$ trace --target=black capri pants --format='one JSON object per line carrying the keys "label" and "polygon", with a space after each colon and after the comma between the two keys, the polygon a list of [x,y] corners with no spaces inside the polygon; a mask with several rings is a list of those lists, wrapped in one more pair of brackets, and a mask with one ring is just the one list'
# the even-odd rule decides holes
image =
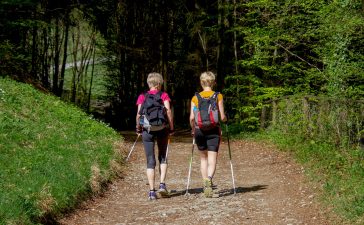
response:
{"label": "black capri pants", "polygon": [[165,127],[165,129],[158,131],[150,131],[149,133],[145,130],[143,131],[142,136],[143,143],[147,161],[147,168],[150,169],[154,169],[156,165],[155,153],[154,149],[155,145],[155,141],[157,141],[158,149],[158,160],[160,164],[166,163],[166,153],[168,142],[168,138],[169,134],[167,129]]}

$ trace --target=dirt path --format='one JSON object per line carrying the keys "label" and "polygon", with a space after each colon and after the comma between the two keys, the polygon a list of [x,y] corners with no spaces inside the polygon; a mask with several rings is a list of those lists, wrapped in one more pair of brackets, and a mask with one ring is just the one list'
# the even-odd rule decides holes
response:
{"label": "dirt path", "polygon": [[[201,186],[202,184],[199,171],[199,158],[196,150],[192,166],[193,171],[191,176],[192,180],[190,186],[192,194],[187,197],[184,194],[186,187],[188,168],[188,160],[191,153],[192,141],[187,133],[177,135],[171,141],[169,156],[169,168],[166,182],[169,189],[174,191],[172,197],[151,202],[147,200],[148,187],[145,172],[145,159],[141,141],[137,143],[124,178],[113,183],[108,191],[101,197],[89,201],[79,210],[59,221],[62,224],[158,224],[275,224],[293,225],[300,224],[312,224],[316,225],[333,224],[327,217],[327,213],[317,203],[315,192],[315,187],[310,186],[305,180],[303,169],[292,161],[289,156],[266,145],[250,141],[233,141],[231,146],[237,194],[233,195],[227,143],[222,142],[218,159],[217,169],[214,181],[218,188],[216,192],[221,193],[219,198],[207,199],[203,197]],[[130,147],[135,136],[126,135],[127,143]]]}

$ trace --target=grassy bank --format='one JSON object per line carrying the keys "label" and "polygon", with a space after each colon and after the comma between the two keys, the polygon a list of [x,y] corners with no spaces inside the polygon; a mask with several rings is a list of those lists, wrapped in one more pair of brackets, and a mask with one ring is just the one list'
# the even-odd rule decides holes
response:
{"label": "grassy bank", "polygon": [[8,79],[0,78],[0,184],[0,224],[32,224],[46,221],[77,205],[81,200],[95,192],[100,191],[102,185],[109,180],[120,167],[118,163],[121,159],[119,146],[120,138],[111,128],[92,119],[75,107],[69,105],[50,95],[40,93],[29,85],[21,84]]}
{"label": "grassy bank", "polygon": [[329,207],[334,209],[334,211],[350,224],[364,224],[364,151],[355,146],[350,149],[340,149],[329,143],[324,140],[318,141],[308,140],[293,134],[288,135],[275,130],[270,130],[262,133],[246,134],[238,136],[238,138],[252,138],[261,141],[268,141],[274,144],[282,150],[292,152],[298,162],[304,166],[308,176],[322,188],[322,193],[321,198],[323,203]]}

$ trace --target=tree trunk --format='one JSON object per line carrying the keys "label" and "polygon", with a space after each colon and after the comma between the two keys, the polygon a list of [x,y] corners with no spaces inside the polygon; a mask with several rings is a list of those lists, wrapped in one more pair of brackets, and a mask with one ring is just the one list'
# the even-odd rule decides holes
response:
{"label": "tree trunk", "polygon": [[53,74],[53,78],[52,91],[54,94],[58,93],[58,89],[59,71],[60,51],[60,47],[59,28],[60,30],[59,18],[56,18],[55,35],[54,33],[55,38],[54,47],[54,63],[53,67],[54,69]]}
{"label": "tree trunk", "polygon": [[[38,48],[38,44],[37,40],[38,34],[37,36],[38,30],[38,28],[35,24],[32,29],[32,51],[31,58],[32,63],[31,68],[31,77],[32,75],[33,79],[36,79],[37,77],[38,56],[37,52]],[[35,15],[33,16],[35,17]],[[37,18],[33,18],[35,19]]]}
{"label": "tree trunk", "polygon": [[93,50],[92,63],[91,74],[89,87],[87,103],[87,111],[90,112],[90,105],[91,99],[92,89],[94,74],[94,70],[95,58],[96,48],[95,46]]}
{"label": "tree trunk", "polygon": [[[64,81],[65,75],[65,69],[67,60],[68,48],[69,29],[69,25],[70,26],[68,21],[66,21],[65,26],[65,34],[63,52],[63,59],[60,76],[60,81],[58,89],[57,96],[61,97],[63,92]],[[67,18],[66,20],[68,20]],[[67,16],[68,18],[68,15]]]}
{"label": "tree trunk", "polygon": [[277,100],[273,100],[272,103],[272,124],[274,127],[277,123]]}
{"label": "tree trunk", "polygon": [[235,74],[238,74],[239,70],[238,72],[238,63],[237,46],[237,40],[236,25],[236,21],[237,17],[236,12],[236,0],[233,0],[233,7],[234,9],[233,14],[234,18],[232,19],[234,19],[234,23],[233,28],[234,26],[233,39],[234,52],[234,56],[235,62],[234,61],[235,68]]}
{"label": "tree trunk", "polygon": [[261,113],[260,122],[260,128],[262,131],[265,127],[266,121],[266,106],[263,105]]}
{"label": "tree trunk", "polygon": [[225,52],[224,40],[225,34],[224,17],[225,15],[224,10],[225,12],[224,0],[218,0],[218,30],[217,34],[218,38],[217,61],[217,75],[218,73],[217,80],[217,84],[222,86],[223,87],[225,71],[225,57],[224,50]]}
{"label": "tree trunk", "polygon": [[167,10],[164,10],[163,13],[163,18],[161,18],[163,22],[162,31],[162,36],[161,41],[162,49],[161,53],[162,53],[161,57],[162,63],[162,73],[164,81],[164,90],[167,91],[168,91],[168,47],[168,30],[169,22],[168,17]]}
{"label": "tree trunk", "polygon": [[72,33],[73,50],[72,55],[73,53],[73,65],[74,63],[72,70],[71,90],[71,92],[70,101],[75,103],[76,101],[76,96],[77,88],[76,77],[78,72],[77,69],[77,53],[79,45],[79,38],[75,32],[74,30]]}
{"label": "tree trunk", "polygon": [[302,102],[303,106],[303,110],[304,120],[305,133],[308,134],[310,133],[310,121],[309,108],[309,104],[308,99],[307,97],[303,97]]}
{"label": "tree trunk", "polygon": [[[42,58],[41,56],[42,64],[42,71],[41,75],[42,83],[45,88],[49,88],[50,87],[49,80],[50,60],[48,55],[49,45],[48,34],[51,32],[48,32],[47,28],[43,28],[43,41]],[[50,29],[49,27],[48,29]]]}

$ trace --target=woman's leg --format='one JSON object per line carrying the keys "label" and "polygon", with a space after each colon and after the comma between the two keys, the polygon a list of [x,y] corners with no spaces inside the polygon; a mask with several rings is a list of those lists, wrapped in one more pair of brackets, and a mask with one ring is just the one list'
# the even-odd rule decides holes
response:
{"label": "woman's leg", "polygon": [[154,150],[154,140],[153,135],[145,131],[143,131],[143,140],[144,148],[146,156],[147,162],[147,176],[150,189],[150,190],[154,190],[155,188],[154,184],[155,180],[155,168],[156,164]]}
{"label": "woman's leg", "polygon": [[200,152],[201,165],[200,166],[201,174],[203,179],[207,179],[208,177],[208,154],[206,150],[202,151],[200,149],[199,153]]}
{"label": "woman's leg", "polygon": [[161,131],[159,131],[157,139],[158,151],[158,158],[160,165],[159,164],[160,179],[160,183],[165,183],[165,181],[167,170],[168,165],[166,156],[168,144],[168,131],[165,129]]}
{"label": "woman's leg", "polygon": [[161,164],[160,165],[160,183],[165,183],[165,181],[167,170],[167,163],[163,163]]}
{"label": "woman's leg", "polygon": [[201,172],[203,180],[203,190],[205,197],[212,197],[213,190],[212,189],[212,181],[210,177],[208,177],[209,173],[210,166],[209,163],[209,152],[206,150],[202,151],[200,151],[201,163]]}
{"label": "woman's leg", "polygon": [[201,174],[203,179],[207,179],[208,177],[208,160],[207,145],[205,136],[203,132],[199,129],[195,129],[195,136],[194,136],[196,144],[199,150],[200,154],[200,160],[201,162],[200,166]]}
{"label": "woman's leg", "polygon": [[155,190],[155,184],[154,186],[155,178],[155,169],[153,169],[147,168],[147,176],[150,189],[151,190]]}
{"label": "woman's leg", "polygon": [[207,151],[208,164],[207,173],[208,177],[212,178],[214,175],[216,170],[217,158],[217,152],[211,151]]}
{"label": "woman's leg", "polygon": [[211,180],[215,174],[217,161],[218,152],[220,144],[221,138],[221,131],[219,127],[215,129],[211,131],[212,132],[208,134],[206,138],[207,139],[208,157],[208,175]]}

